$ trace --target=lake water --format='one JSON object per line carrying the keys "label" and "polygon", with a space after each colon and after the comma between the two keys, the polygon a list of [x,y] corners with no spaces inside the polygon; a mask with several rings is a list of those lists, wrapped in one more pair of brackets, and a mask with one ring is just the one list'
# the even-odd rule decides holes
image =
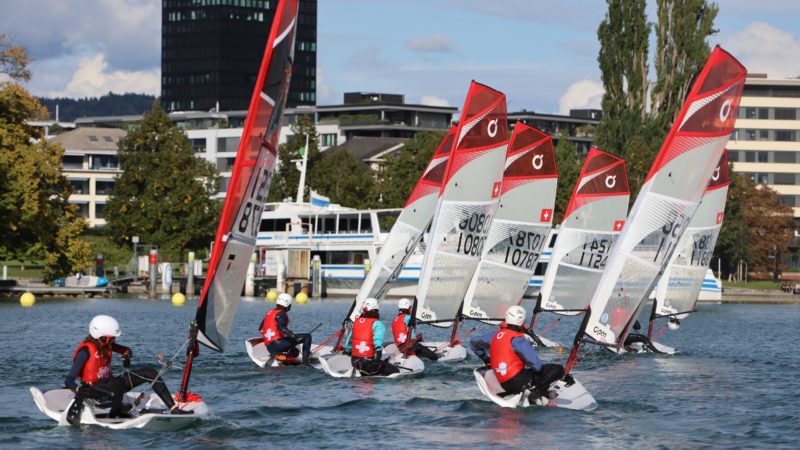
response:
{"label": "lake water", "polygon": [[[270,304],[260,299],[241,303],[226,353],[219,354],[203,349],[193,371],[191,389],[205,398],[215,417],[180,432],[111,431],[95,427],[59,427],[37,410],[28,391],[28,386],[53,387],[60,385],[69,367],[74,348],[87,333],[88,321],[96,314],[111,314],[120,321],[124,333],[118,341],[133,348],[135,364],[155,364],[156,353],[173,354],[184,341],[196,302],[190,300],[185,307],[173,307],[168,300],[126,299],[40,299],[34,308],[21,308],[15,299],[0,300],[0,366],[5,374],[0,381],[0,446],[11,448],[238,448],[326,447],[330,448],[531,447],[557,448],[594,447],[800,447],[800,396],[798,334],[800,330],[800,306],[704,305],[675,332],[668,331],[661,341],[682,351],[677,355],[613,355],[597,351],[581,363],[573,373],[598,400],[598,410],[587,413],[552,408],[502,409],[480,396],[471,371],[476,364],[476,357],[455,365],[429,364],[422,376],[397,380],[335,379],[308,367],[261,369],[251,362],[244,349],[244,339],[257,335],[257,326]],[[315,301],[292,307],[292,329],[302,332],[324,323],[314,335],[317,342],[333,333],[350,305],[345,301]],[[579,323],[574,319],[564,320],[547,337],[569,343]],[[447,330],[422,328],[427,340],[447,339]],[[563,363],[568,352],[543,351],[539,354],[546,360]],[[387,325],[395,313],[394,302],[382,304],[383,320]],[[180,381],[180,371],[174,369],[165,377],[174,393]]]}

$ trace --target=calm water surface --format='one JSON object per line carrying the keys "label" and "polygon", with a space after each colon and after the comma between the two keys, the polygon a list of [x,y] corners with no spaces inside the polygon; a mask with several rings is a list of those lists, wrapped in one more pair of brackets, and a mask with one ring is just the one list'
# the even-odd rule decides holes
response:
{"label": "calm water surface", "polygon": [[[184,341],[196,303],[190,300],[185,307],[173,307],[167,299],[40,299],[34,308],[20,308],[16,299],[0,300],[0,366],[5,374],[0,381],[0,446],[11,448],[252,448],[297,447],[358,448],[501,447],[510,446],[555,448],[594,447],[800,447],[800,396],[798,334],[800,330],[800,306],[705,305],[676,332],[668,332],[661,340],[682,350],[676,356],[592,354],[577,367],[575,374],[598,400],[599,408],[591,414],[557,409],[504,410],[481,397],[471,372],[476,358],[455,365],[429,364],[421,377],[396,380],[333,379],[314,369],[302,367],[260,369],[247,358],[243,341],[256,335],[259,321],[270,304],[256,299],[241,304],[226,352],[220,355],[204,349],[193,371],[191,390],[203,396],[214,412],[213,418],[181,432],[111,431],[95,427],[58,427],[35,408],[28,386],[56,387],[69,369],[73,349],[86,334],[87,323],[96,314],[112,314],[124,328],[119,342],[134,349],[134,364],[155,364],[156,353],[173,354]],[[315,342],[331,335],[350,305],[344,301],[312,301],[292,309],[292,328],[302,332],[324,323],[315,334]],[[569,343],[579,322],[565,319],[547,336]],[[446,339],[449,331],[426,328],[422,332],[429,340]],[[175,369],[166,376],[169,387],[176,391],[181,373]],[[382,305],[384,322],[388,324],[395,311],[393,302]],[[567,355],[545,350],[542,358],[563,363]]]}

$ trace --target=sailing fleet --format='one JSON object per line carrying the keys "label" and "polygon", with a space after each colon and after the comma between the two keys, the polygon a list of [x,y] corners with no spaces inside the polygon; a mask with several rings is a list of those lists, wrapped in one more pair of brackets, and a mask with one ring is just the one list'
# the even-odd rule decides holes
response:
{"label": "sailing fleet", "polygon": [[[595,148],[587,156],[567,207],[528,329],[529,338],[542,348],[559,346],[543,336],[559,319],[535,333],[541,315],[584,315],[565,366],[568,375],[584,356],[587,345],[598,345],[617,353],[650,351],[672,354],[675,350],[656,342],[666,328],[675,329],[693,310],[723,221],[729,170],[724,148],[735,122],[746,70],[730,55],[717,46],[698,76],[629,212],[630,191],[624,160]],[[471,330],[459,335],[459,327],[468,320],[494,324],[502,322],[507,307],[520,304],[552,227],[558,172],[551,136],[520,122],[509,131],[504,93],[474,81],[470,84],[459,122],[445,136],[418,181],[335,335],[313,346],[312,365],[337,378],[368,376],[353,367],[340,347],[369,298],[382,299],[421,240],[425,240],[425,253],[411,313],[410,330],[426,325],[453,329],[449,342],[423,342],[439,356],[439,362],[465,360],[469,355],[461,342]],[[191,371],[201,346],[220,352],[225,349],[256,239],[259,221],[275,167],[279,126],[291,74],[298,0],[281,0],[268,40],[215,241],[208,273],[187,343],[187,359],[177,400],[195,412],[194,420],[209,415],[209,409],[199,396],[189,391]],[[570,376],[551,385],[550,406],[592,411],[598,405],[586,388]],[[496,404],[511,408],[531,406],[524,394],[502,397],[492,370],[479,367],[474,372],[479,391]],[[401,370],[390,378],[406,377],[424,371],[424,363],[406,349],[391,345],[383,354]],[[34,396],[41,410],[62,423],[70,395],[61,392]],[[251,359],[262,367],[278,365],[257,336],[245,343]],[[646,333],[639,332],[638,315],[650,310]],[[131,426],[148,428],[144,413]],[[158,427],[169,428],[169,415],[161,415]],[[174,421],[175,428],[186,425],[186,415]],[[104,424],[89,416],[84,423]]]}

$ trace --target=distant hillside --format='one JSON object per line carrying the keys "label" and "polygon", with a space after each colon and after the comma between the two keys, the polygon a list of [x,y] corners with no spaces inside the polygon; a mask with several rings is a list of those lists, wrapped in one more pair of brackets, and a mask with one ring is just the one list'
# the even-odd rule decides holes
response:
{"label": "distant hillside", "polygon": [[120,94],[109,93],[98,98],[96,97],[78,99],[64,98],[40,98],[41,103],[49,110],[51,119],[55,119],[56,105],[59,105],[59,120],[69,122],[81,117],[142,114],[151,108],[157,97],[149,95],[125,93],[127,94]]}

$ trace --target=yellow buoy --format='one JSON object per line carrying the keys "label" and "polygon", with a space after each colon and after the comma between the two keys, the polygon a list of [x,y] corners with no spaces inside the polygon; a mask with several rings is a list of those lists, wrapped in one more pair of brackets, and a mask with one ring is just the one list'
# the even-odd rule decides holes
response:
{"label": "yellow buoy", "polygon": [[303,292],[299,292],[295,297],[295,301],[299,304],[303,304],[307,303],[308,299],[308,295]]}
{"label": "yellow buoy", "polygon": [[274,290],[270,290],[266,295],[266,299],[271,302],[275,302],[278,296],[278,292]]}
{"label": "yellow buoy", "polygon": [[20,297],[20,303],[22,307],[31,307],[35,304],[36,300],[34,295],[33,294],[29,292],[24,292]]}
{"label": "yellow buoy", "polygon": [[180,306],[184,305],[186,299],[183,293],[178,292],[172,295],[171,301],[173,305]]}

